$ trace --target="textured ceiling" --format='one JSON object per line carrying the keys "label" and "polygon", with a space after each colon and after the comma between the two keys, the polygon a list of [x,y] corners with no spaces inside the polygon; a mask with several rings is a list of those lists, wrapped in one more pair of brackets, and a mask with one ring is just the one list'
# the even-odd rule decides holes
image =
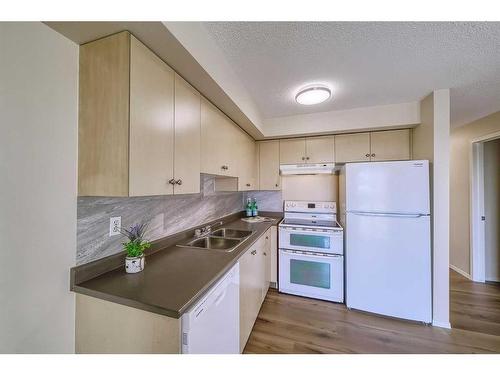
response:
{"label": "textured ceiling", "polygon": [[[204,26],[220,48],[229,64],[250,93],[263,117],[268,118],[300,114],[415,101],[419,100],[434,89],[451,88],[451,112],[453,126],[461,125],[490,113],[500,110],[500,23],[470,23],[462,22],[430,23],[395,22],[391,23],[371,22],[205,22]],[[323,83],[333,87],[334,99],[316,106],[306,107],[295,103],[294,96],[299,87],[312,83]]]}

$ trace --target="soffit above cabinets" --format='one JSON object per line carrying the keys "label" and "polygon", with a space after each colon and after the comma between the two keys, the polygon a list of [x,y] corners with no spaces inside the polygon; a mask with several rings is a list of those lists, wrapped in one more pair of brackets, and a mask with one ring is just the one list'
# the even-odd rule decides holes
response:
{"label": "soffit above cabinets", "polygon": [[258,126],[256,126],[229,96],[165,26],[162,22],[44,22],[48,26],[79,45],[126,30],[130,32],[147,46],[181,76],[255,139],[262,139],[264,136]]}

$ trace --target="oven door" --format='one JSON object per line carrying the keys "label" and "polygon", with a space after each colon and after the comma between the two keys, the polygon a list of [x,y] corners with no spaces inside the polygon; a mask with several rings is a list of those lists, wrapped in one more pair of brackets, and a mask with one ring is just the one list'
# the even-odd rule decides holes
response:
{"label": "oven door", "polygon": [[326,255],[303,253],[280,249],[279,254],[279,291],[285,293],[338,302],[343,302],[344,298],[344,272],[343,256],[337,255]]}
{"label": "oven door", "polygon": [[343,255],[343,235],[341,231],[314,229],[280,226],[279,229],[279,247],[283,249],[311,252],[325,253]]}

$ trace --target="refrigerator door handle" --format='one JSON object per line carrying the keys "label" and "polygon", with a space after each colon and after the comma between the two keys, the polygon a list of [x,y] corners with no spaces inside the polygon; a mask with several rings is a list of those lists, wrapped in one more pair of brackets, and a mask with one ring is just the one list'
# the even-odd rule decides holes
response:
{"label": "refrigerator door handle", "polygon": [[356,215],[365,216],[387,217],[408,218],[417,218],[426,216],[430,216],[427,214],[410,214],[390,213],[378,213],[372,212],[352,211],[347,211],[347,213],[351,213]]}

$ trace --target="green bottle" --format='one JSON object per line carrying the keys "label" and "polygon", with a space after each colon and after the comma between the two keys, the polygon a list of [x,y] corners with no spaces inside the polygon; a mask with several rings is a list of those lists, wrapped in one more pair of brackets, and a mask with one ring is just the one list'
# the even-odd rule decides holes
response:
{"label": "green bottle", "polygon": [[251,199],[249,198],[247,198],[247,203],[245,207],[246,211],[246,215],[247,217],[251,217],[252,215],[252,206]]}
{"label": "green bottle", "polygon": [[256,217],[257,215],[258,217],[258,208],[257,203],[255,198],[253,199],[252,208],[252,216]]}

